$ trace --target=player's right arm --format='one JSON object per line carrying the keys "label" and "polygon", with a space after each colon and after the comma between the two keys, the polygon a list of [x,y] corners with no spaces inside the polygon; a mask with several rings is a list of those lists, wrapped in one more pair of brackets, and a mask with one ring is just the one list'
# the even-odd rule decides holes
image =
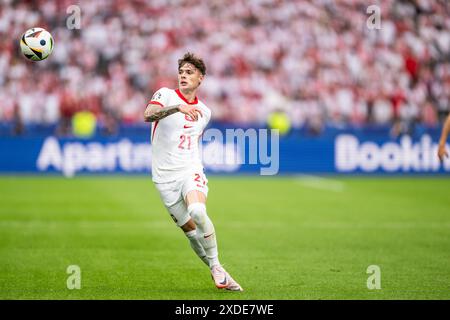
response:
{"label": "player's right arm", "polygon": [[179,111],[179,105],[169,106],[163,107],[165,106],[158,105],[160,104],[149,103],[146,108],[145,112],[144,113],[144,121],[146,122],[150,122],[157,121]]}
{"label": "player's right arm", "polygon": [[150,122],[157,121],[166,117],[174,113],[178,112],[178,105],[168,106],[169,99],[170,93],[170,89],[163,87],[154,93],[151,99],[147,105],[146,109],[144,112],[144,122]]}
{"label": "player's right arm", "polygon": [[190,116],[194,121],[198,121],[198,114],[202,115],[201,110],[194,106],[186,105],[179,105],[169,106],[165,107],[158,104],[149,103],[144,113],[144,122],[150,122],[157,121],[177,112],[180,112]]}
{"label": "player's right arm", "polygon": [[445,148],[446,146],[446,142],[448,135],[450,132],[450,113],[447,117],[443,127],[439,143],[438,154],[440,161],[443,161],[445,157],[449,157],[448,153]]}
{"label": "player's right arm", "polygon": [[148,104],[144,113],[144,122],[150,122],[157,121],[177,112],[181,112],[190,116],[194,121],[198,121],[198,114],[202,115],[201,111],[197,107],[190,105],[182,105],[180,104],[176,105],[168,106],[170,89],[165,88],[161,88],[154,94],[151,100]]}

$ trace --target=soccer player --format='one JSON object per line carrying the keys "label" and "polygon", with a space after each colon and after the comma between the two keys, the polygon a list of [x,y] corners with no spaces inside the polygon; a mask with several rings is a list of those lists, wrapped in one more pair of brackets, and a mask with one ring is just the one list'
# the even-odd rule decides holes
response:
{"label": "soccer player", "polygon": [[438,154],[440,161],[443,161],[445,157],[449,157],[449,155],[447,151],[446,150],[446,142],[448,135],[450,131],[450,113],[447,117],[443,127],[439,143]]}
{"label": "soccer player", "polygon": [[174,90],[163,87],[156,92],[148,104],[144,113],[145,122],[152,122],[151,136],[152,150],[152,179],[169,213],[177,225],[182,229],[189,240],[192,248],[199,257],[210,269],[211,274],[217,288],[223,288],[234,291],[244,291],[241,287],[224,269],[219,262],[216,236],[214,226],[207,213],[206,202],[208,192],[207,179],[204,173],[199,151],[199,140],[211,117],[211,110],[197,98],[196,93],[206,73],[206,67],[203,60],[190,53],[186,53],[178,62],[178,89]]}

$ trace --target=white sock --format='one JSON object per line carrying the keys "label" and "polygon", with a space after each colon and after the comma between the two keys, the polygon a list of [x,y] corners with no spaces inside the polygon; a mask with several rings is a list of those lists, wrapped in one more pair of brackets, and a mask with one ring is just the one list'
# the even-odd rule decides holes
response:
{"label": "white sock", "polygon": [[205,264],[209,266],[209,260],[206,256],[206,253],[202,245],[198,239],[197,238],[197,230],[193,230],[191,231],[185,232],[186,237],[189,239],[191,247],[197,255]]}
{"label": "white sock", "polygon": [[220,265],[218,257],[218,250],[215,231],[214,226],[212,222],[208,216],[206,212],[206,206],[202,203],[194,203],[188,206],[188,211],[191,216],[196,224],[197,228],[196,237],[204,249],[206,256],[208,259],[210,268],[216,265]]}
{"label": "white sock", "polygon": [[[218,251],[216,237],[215,232],[207,234],[208,233],[201,232],[198,227],[197,230],[197,238],[202,245],[205,251],[207,259],[208,259],[209,263],[209,267],[211,268],[216,265],[220,265],[220,263],[218,257]],[[205,235],[209,237],[205,238]]]}

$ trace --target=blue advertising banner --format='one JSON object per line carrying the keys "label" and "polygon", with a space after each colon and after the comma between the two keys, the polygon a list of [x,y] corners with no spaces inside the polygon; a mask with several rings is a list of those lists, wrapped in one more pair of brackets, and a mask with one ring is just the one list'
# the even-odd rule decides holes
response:
{"label": "blue advertising banner", "polygon": [[[264,175],[309,173],[320,174],[427,174],[450,173],[450,158],[440,163],[437,157],[437,138],[427,134],[414,138],[403,136],[395,140],[352,133],[345,133],[316,137],[291,136],[280,138],[276,135],[269,135],[262,130],[245,131],[245,139],[231,141],[224,133],[223,140],[204,137],[200,149],[207,173],[260,174]],[[40,137],[0,137],[0,173],[58,173],[68,176],[84,173],[142,173],[149,174],[151,170],[151,145],[147,135],[130,135],[125,137],[108,138],[100,137],[88,140],[58,138],[54,136]]]}

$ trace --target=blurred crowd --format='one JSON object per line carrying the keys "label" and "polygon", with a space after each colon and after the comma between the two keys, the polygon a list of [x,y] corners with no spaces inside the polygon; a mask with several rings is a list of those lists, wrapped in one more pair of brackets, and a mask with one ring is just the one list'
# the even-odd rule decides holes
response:
{"label": "blurred crowd", "polygon": [[[92,111],[105,131],[114,134],[119,124],[143,123],[143,111],[153,92],[163,86],[175,88],[177,84],[177,60],[188,50],[205,59],[208,74],[199,92],[199,98],[212,109],[213,120],[243,124],[263,124],[270,113],[276,110],[287,113],[294,127],[308,127],[312,132],[319,133],[325,125],[339,126],[391,125],[394,134],[406,132],[416,123],[434,127],[450,109],[450,3],[446,0],[371,1],[380,9],[380,29],[369,28],[367,21],[373,12],[367,13],[368,2],[363,0],[325,0],[303,1],[263,0],[151,0],[145,1],[113,0],[77,1],[81,14],[80,29],[68,29],[66,20],[73,19],[72,1],[14,1],[2,0],[0,10],[0,87],[0,122],[14,122],[24,124],[58,124],[58,132],[66,135],[72,117],[78,110]],[[19,40],[23,31],[35,26],[43,27],[53,34],[56,49],[46,61],[29,62],[20,54]]]}

